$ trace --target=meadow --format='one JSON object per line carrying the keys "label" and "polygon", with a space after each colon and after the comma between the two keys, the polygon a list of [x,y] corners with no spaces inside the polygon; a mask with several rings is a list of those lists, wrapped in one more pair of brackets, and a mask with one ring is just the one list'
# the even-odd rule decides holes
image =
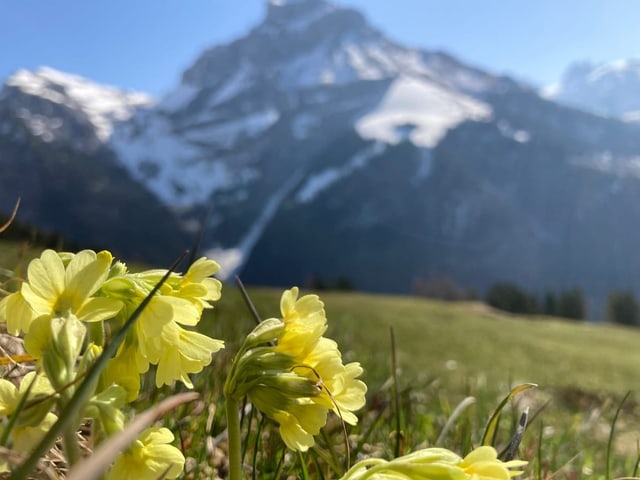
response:
{"label": "meadow", "polygon": [[[243,411],[243,460],[249,478],[339,478],[348,463],[371,455],[389,459],[422,447],[443,446],[463,455],[479,444],[491,414],[514,386],[530,382],[538,385],[515,396],[505,408],[494,444],[500,452],[514,435],[521,413],[528,410],[528,423],[516,457],[529,462],[522,479],[581,478],[604,479],[635,476],[639,457],[640,417],[633,392],[640,381],[640,330],[618,326],[577,322],[548,317],[521,317],[494,310],[480,302],[449,303],[414,297],[376,295],[354,292],[301,292],[318,294],[325,304],[329,327],[327,335],[338,342],[345,361],[359,361],[364,368],[363,380],[368,384],[367,406],[359,412],[359,424],[348,429],[350,449],[346,449],[342,425],[334,415],[312,449],[304,457],[285,449],[272,423],[245,404]],[[226,478],[226,426],[222,388],[229,365],[243,338],[257,323],[237,285],[228,283],[214,309],[207,312],[198,328],[203,333],[226,341],[226,348],[215,355],[212,364],[193,377],[194,389],[201,397],[164,417],[163,424],[174,432],[187,459],[186,479]],[[279,316],[280,289],[253,287],[247,291],[260,319]],[[0,264],[22,275],[26,261],[40,253],[9,242],[0,242]],[[186,390],[184,386],[156,388],[153,382],[145,383],[135,409],[143,409],[178,391]]]}
{"label": "meadow", "polygon": [[[517,396],[504,416],[498,446],[504,446],[514,431],[518,416],[526,407],[530,408],[529,424],[523,439],[519,457],[530,461],[526,478],[607,478],[607,446],[614,416],[625,395],[640,385],[640,330],[611,325],[576,322],[549,317],[521,317],[494,310],[480,302],[451,303],[411,297],[316,291],[325,303],[329,325],[329,335],[340,343],[345,358],[362,362],[369,390],[367,411],[354,436],[365,435],[371,445],[386,445],[381,449],[391,456],[396,422],[393,401],[391,327],[395,337],[403,442],[407,450],[425,446],[442,445],[462,453],[473,445],[478,445],[487,422],[496,407],[514,385],[533,382],[539,386]],[[637,461],[640,417],[633,394],[625,401],[615,426],[610,461],[609,478],[633,475]],[[203,326],[233,344],[243,328],[248,331],[254,321],[236,285],[226,285],[222,299]],[[255,288],[248,292],[262,318],[278,315],[279,290]],[[455,407],[469,396],[476,401],[460,415],[447,435],[436,442]]]}

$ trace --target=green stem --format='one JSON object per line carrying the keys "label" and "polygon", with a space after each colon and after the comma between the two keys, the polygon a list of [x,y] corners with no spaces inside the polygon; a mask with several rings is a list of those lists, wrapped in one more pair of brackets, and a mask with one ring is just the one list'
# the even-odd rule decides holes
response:
{"label": "green stem", "polygon": [[63,434],[63,439],[64,449],[69,467],[70,467],[77,463],[81,459],[81,455],[76,435],[75,424],[72,424],[71,428],[66,428]]}
{"label": "green stem", "polygon": [[239,415],[239,406],[233,396],[229,394],[225,398],[226,404],[227,428],[228,432],[229,480],[242,480],[242,465],[241,442],[241,433]]}
{"label": "green stem", "polygon": [[[77,436],[76,437],[78,423],[80,423],[77,414],[72,414],[73,418],[65,427],[62,432],[62,442],[67,462],[70,467],[77,463],[82,458]],[[73,389],[67,389],[62,391],[57,401],[59,411],[63,411],[69,404],[73,395]]]}

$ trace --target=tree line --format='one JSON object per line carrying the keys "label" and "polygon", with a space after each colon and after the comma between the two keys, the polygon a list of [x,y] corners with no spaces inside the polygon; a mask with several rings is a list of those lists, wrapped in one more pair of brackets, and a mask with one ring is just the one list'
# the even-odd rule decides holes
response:
{"label": "tree line", "polygon": [[578,320],[585,319],[587,314],[587,302],[581,289],[573,288],[558,292],[547,292],[541,299],[514,284],[505,282],[501,282],[492,286],[487,293],[486,300],[490,306],[506,311],[519,314],[537,314],[555,316]]}
{"label": "tree line", "polygon": [[[558,292],[547,292],[541,299],[512,283],[501,282],[496,284],[488,291],[486,300],[489,305],[505,311],[521,314],[537,314],[555,316],[578,320],[584,320],[587,315],[587,303],[581,288],[573,288]],[[640,302],[631,291],[616,291],[609,294],[606,305],[606,320],[613,323],[631,326],[640,326]]]}

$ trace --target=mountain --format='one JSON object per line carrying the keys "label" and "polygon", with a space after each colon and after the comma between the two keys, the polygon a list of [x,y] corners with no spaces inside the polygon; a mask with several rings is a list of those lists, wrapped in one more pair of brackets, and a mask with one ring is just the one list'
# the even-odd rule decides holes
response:
{"label": "mountain", "polygon": [[[491,108],[483,98],[490,92],[511,88],[514,83],[466,66],[445,54],[411,49],[395,44],[371,26],[359,12],[316,0],[268,2],[265,20],[241,39],[205,51],[183,75],[180,84],[152,109],[141,112],[113,136],[112,145],[131,175],[149,187],[165,204],[180,207],[187,217],[200,205],[212,204],[215,212],[209,242],[223,258],[229,274],[241,268],[282,203],[292,195],[306,196],[306,204],[337,180],[359,173],[372,157],[380,155],[386,147],[408,140],[421,149],[434,147],[450,129],[466,121],[490,118]],[[327,158],[324,153],[333,142],[361,141],[362,151]],[[333,168],[329,174],[317,168]]]}
{"label": "mountain", "polygon": [[371,26],[359,12],[321,0],[269,0],[264,20],[240,39],[206,50],[183,74],[175,89],[155,102],[141,95],[93,85],[82,90],[69,86],[91,82],[51,71],[20,72],[6,81],[0,96],[0,166],[9,173],[0,177],[0,204],[11,208],[15,194],[31,195],[24,212],[34,223],[146,258],[176,255],[186,246],[204,217],[209,218],[202,246],[223,264],[223,276],[240,273],[245,282],[284,285],[347,279],[357,288],[385,292],[410,292],[416,282],[441,275],[482,293],[497,281],[512,281],[534,292],[581,286],[595,305],[601,304],[609,291],[626,287],[640,293],[640,261],[634,253],[640,240],[640,137],[637,125],[574,109],[542,97],[530,86],[468,66],[445,53],[402,47]]}
{"label": "mountain", "polygon": [[578,62],[568,67],[560,82],[547,89],[545,93],[550,98],[563,103],[598,114],[630,121],[640,120],[640,59],[627,59],[604,63]]}
{"label": "mountain", "polygon": [[5,214],[18,197],[22,198],[18,219],[46,231],[56,232],[76,244],[112,249],[119,254],[131,259],[166,262],[175,256],[176,240],[187,246],[189,237],[178,223],[169,208],[159,203],[152,194],[130,177],[107,145],[116,123],[126,121],[139,108],[150,105],[150,98],[139,93],[123,92],[112,87],[99,86],[80,77],[44,68],[34,72],[20,71],[6,80],[0,94],[0,204]]}

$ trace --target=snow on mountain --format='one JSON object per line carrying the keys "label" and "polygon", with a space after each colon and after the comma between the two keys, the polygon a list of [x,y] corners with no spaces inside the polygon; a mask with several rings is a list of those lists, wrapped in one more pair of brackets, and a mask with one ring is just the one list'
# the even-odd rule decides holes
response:
{"label": "snow on mountain", "polygon": [[587,62],[575,63],[567,69],[559,83],[546,88],[542,93],[546,97],[571,106],[593,112],[604,116],[615,117],[628,121],[636,121],[640,116],[640,59],[624,59],[603,63],[594,64]]}
{"label": "snow on mountain", "polygon": [[620,178],[631,177],[640,178],[640,155],[622,156],[617,156],[608,150],[597,152],[587,155],[576,155],[569,160],[572,164],[608,173]]}
{"label": "snow on mountain", "polygon": [[515,141],[519,143],[527,143],[531,138],[531,134],[525,130],[517,129],[513,128],[511,124],[506,120],[502,119],[495,124],[502,135]]}
{"label": "snow on mountain", "polygon": [[[35,71],[20,70],[6,80],[5,85],[16,88],[25,94],[39,97],[74,110],[78,110],[84,113],[95,129],[97,137],[102,141],[107,141],[113,131],[114,123],[127,120],[141,107],[146,107],[152,105],[153,101],[151,97],[143,93],[137,92],[127,92],[114,87],[100,85],[79,76],[65,73],[46,67],[42,67]],[[59,120],[53,119],[47,122],[38,115],[31,115],[25,113],[24,118],[33,134],[41,137],[46,141],[52,141],[55,137],[56,130],[60,127]]]}
{"label": "snow on mountain", "polygon": [[214,247],[205,252],[205,255],[216,258],[221,267],[218,277],[224,280],[232,279],[234,275],[238,273],[248,259],[254,247],[259,240],[263,232],[276,213],[280,205],[296,186],[302,177],[302,171],[297,171],[268,198],[258,216],[249,229],[235,246],[228,248]]}
{"label": "snow on mountain", "polygon": [[339,180],[350,175],[357,169],[364,167],[369,159],[382,153],[386,147],[385,143],[381,142],[377,142],[351,157],[345,164],[340,167],[330,167],[314,174],[307,178],[302,186],[298,191],[296,195],[296,200],[301,203],[309,203],[321,192],[326,189]]}
{"label": "snow on mountain", "polygon": [[206,203],[211,194],[221,189],[228,188],[233,185],[244,183],[253,176],[249,169],[245,168],[233,173],[223,161],[206,155],[202,148],[191,142],[195,140],[217,141],[226,145],[243,132],[251,134],[263,127],[265,122],[264,113],[209,128],[208,133],[205,129],[189,131],[186,135],[176,135],[166,117],[155,115],[146,115],[138,119],[144,126],[140,134],[134,124],[118,129],[112,138],[110,144],[117,153],[119,159],[133,177],[145,184],[164,204],[176,207],[185,207]]}
{"label": "snow on mountain", "polygon": [[402,75],[395,80],[379,105],[356,122],[356,129],[364,139],[374,139],[394,144],[407,138],[417,146],[432,148],[442,139],[448,130],[467,120],[477,121],[488,120],[491,116],[491,107],[487,104],[468,96],[423,79]]}

